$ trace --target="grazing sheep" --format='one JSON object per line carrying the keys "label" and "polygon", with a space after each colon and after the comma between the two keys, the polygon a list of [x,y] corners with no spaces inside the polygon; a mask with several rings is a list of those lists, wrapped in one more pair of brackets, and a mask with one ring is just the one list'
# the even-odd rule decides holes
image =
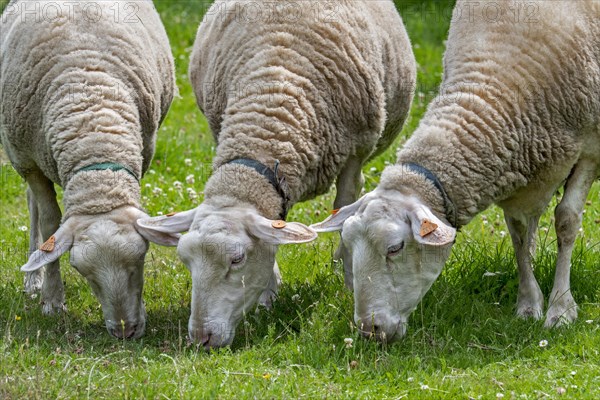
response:
{"label": "grazing sheep", "polygon": [[[189,324],[189,336],[206,348],[224,346],[232,342],[236,326],[246,311],[258,301],[268,306],[280,280],[275,255],[278,244],[306,242],[315,239],[316,233],[302,224],[282,221],[293,204],[326,192],[337,177],[336,208],[357,200],[362,184],[361,166],[389,145],[400,130],[408,112],[414,90],[416,66],[405,29],[392,1],[362,1],[316,2],[292,15],[285,11],[290,4],[255,1],[226,1],[214,3],[199,28],[190,63],[190,74],[200,108],[204,111],[218,145],[214,161],[215,173],[206,184],[204,203],[195,209],[172,216],[139,221],[146,229],[170,233],[189,231],[179,242],[178,253],[192,273],[192,309]],[[248,17],[250,8],[261,11],[260,22]]]}
{"label": "grazing sheep", "polygon": [[[496,2],[499,12],[493,19],[483,6],[473,9],[467,1],[459,1],[454,11],[444,60],[445,70],[440,95],[434,100],[411,138],[398,153],[398,164],[384,170],[378,188],[313,228],[318,231],[342,230],[343,242],[352,249],[355,293],[355,320],[365,336],[374,335],[380,340],[393,340],[405,334],[407,319],[440,273],[454,240],[457,228],[466,224],[477,214],[496,202],[503,210],[516,253],[519,275],[517,316],[541,319],[543,312],[543,295],[535,279],[532,268],[538,220],[555,192],[564,183],[564,194],[555,211],[558,252],[555,282],[550,295],[545,325],[550,327],[575,321],[578,309],[569,289],[570,260],[587,194],[600,172],[600,4],[591,0],[581,1],[504,1]],[[531,8],[527,15],[514,13],[526,6]]]}
{"label": "grazing sheep", "polygon": [[[174,91],[174,67],[167,36],[151,1],[98,2],[94,3],[12,1],[2,13],[0,49],[0,134],[3,146],[15,169],[28,183],[27,197],[30,214],[30,258],[21,270],[27,271],[25,288],[28,293],[41,289],[43,312],[49,314],[64,308],[64,290],[59,267],[59,256],[71,249],[70,262],[89,282],[102,307],[108,332],[119,338],[141,336],[145,328],[145,312],[142,296],[144,259],[149,240],[166,245],[176,245],[178,237],[172,235],[139,233],[135,221],[147,215],[141,210],[139,180],[150,164],[154,149],[156,131],[172,100]],[[64,188],[64,214],[61,225],[61,211],[57,202],[54,183]],[[42,238],[48,240],[38,249]],[[35,9],[41,15],[31,15]]]}

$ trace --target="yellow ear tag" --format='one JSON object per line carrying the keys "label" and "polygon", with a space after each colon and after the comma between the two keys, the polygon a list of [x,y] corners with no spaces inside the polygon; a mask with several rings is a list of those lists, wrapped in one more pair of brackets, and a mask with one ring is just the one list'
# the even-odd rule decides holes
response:
{"label": "yellow ear tag", "polygon": [[424,219],[420,228],[420,236],[423,237],[427,236],[438,228],[438,225],[432,222],[427,219]]}
{"label": "yellow ear tag", "polygon": [[171,217],[177,214],[177,212],[171,212],[167,214],[166,213],[166,217]]}
{"label": "yellow ear tag", "polygon": [[286,222],[282,220],[277,220],[272,222],[272,227],[276,229],[282,229],[286,226]]}
{"label": "yellow ear tag", "polygon": [[51,252],[54,250],[55,244],[55,236],[53,235],[49,237],[47,241],[43,243],[40,247],[40,250],[46,252]]}

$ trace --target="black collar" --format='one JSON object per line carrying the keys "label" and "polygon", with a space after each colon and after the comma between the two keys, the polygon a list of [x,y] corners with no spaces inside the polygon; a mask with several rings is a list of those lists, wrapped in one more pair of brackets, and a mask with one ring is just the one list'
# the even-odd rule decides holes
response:
{"label": "black collar", "polygon": [[239,164],[253,169],[267,179],[281,197],[282,201],[282,210],[279,216],[282,220],[286,219],[289,208],[290,197],[289,196],[289,189],[285,177],[279,175],[279,161],[275,160],[275,165],[273,170],[267,166],[253,159],[239,158],[227,162],[224,164]]}
{"label": "black collar", "polygon": [[426,179],[430,181],[436,188],[440,193],[442,197],[446,216],[446,218],[451,225],[455,228],[457,228],[457,214],[455,206],[449,197],[443,186],[435,174],[434,174],[429,170],[422,166],[414,163],[402,163],[408,170],[424,175]]}
{"label": "black collar", "polygon": [[75,171],[71,176],[72,177],[80,172],[88,171],[105,170],[110,170],[115,172],[121,170],[123,170],[129,174],[133,177],[139,182],[139,179],[131,169],[124,165],[119,163],[109,162],[104,162],[98,163],[88,165],[81,168]]}

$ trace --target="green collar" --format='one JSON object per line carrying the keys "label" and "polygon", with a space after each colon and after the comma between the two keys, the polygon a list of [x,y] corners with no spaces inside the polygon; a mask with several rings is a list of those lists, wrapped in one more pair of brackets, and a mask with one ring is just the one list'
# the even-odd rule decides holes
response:
{"label": "green collar", "polygon": [[123,170],[127,172],[139,182],[139,178],[136,176],[132,170],[122,164],[110,162],[105,162],[103,163],[97,163],[86,166],[77,170],[73,174],[73,176],[81,172],[87,171],[104,170],[108,170],[115,171]]}

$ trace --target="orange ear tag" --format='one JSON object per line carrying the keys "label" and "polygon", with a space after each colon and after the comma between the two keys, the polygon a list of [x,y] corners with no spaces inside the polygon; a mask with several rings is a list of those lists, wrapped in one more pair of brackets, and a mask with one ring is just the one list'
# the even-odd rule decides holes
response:
{"label": "orange ear tag", "polygon": [[432,222],[427,219],[424,219],[420,228],[420,236],[423,237],[427,236],[438,228],[438,225]]}
{"label": "orange ear tag", "polygon": [[331,211],[332,216],[333,215],[336,215],[340,210],[341,209],[335,209]]}
{"label": "orange ear tag", "polygon": [[277,220],[272,222],[272,227],[276,229],[282,229],[286,226],[286,222],[282,220]]}
{"label": "orange ear tag", "polygon": [[55,236],[53,235],[49,237],[47,241],[43,243],[40,247],[40,250],[46,252],[51,252],[54,250],[55,244]]}
{"label": "orange ear tag", "polygon": [[171,217],[177,214],[177,212],[171,212],[167,214],[166,213],[166,217]]}

